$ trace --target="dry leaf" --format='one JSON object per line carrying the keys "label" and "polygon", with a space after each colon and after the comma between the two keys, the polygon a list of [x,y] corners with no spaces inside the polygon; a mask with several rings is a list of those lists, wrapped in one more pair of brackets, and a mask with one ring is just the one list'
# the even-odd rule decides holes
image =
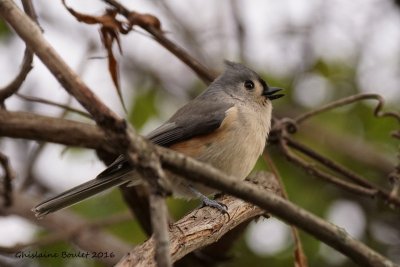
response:
{"label": "dry leaf", "polygon": [[107,9],[103,15],[99,16],[94,16],[81,13],[74,10],[66,5],[65,0],[61,0],[63,4],[72,15],[79,21],[88,24],[97,24],[101,25],[100,30],[101,39],[104,46],[107,52],[108,56],[108,63],[109,71],[118,95],[125,112],[127,112],[123,99],[122,94],[120,88],[118,63],[113,53],[112,47],[115,41],[116,42],[119,50],[122,55],[122,50],[120,41],[119,36],[120,33],[128,33],[131,27],[125,28],[124,23],[116,19],[117,12],[112,9]]}

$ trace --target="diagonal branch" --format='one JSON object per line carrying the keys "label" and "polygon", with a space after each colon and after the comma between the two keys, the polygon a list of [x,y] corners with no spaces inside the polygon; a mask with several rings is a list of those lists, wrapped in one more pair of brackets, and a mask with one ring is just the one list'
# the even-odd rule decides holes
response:
{"label": "diagonal branch", "polygon": [[[212,72],[194,58],[189,54],[181,47],[174,43],[165,36],[163,32],[160,28],[160,25],[156,26],[151,23],[145,24],[138,24],[138,26],[142,28],[153,36],[156,41],[173,54],[188,66],[207,84],[211,83],[216,77],[215,73]],[[133,19],[132,15],[143,15],[136,12],[131,11],[115,0],[102,0],[112,6],[121,14],[131,21]]]}
{"label": "diagonal branch", "polygon": [[[158,154],[164,167],[180,175],[184,176],[189,180],[199,182],[249,201],[270,212],[287,222],[297,226],[351,258],[355,262],[363,266],[395,266],[392,262],[351,237],[343,230],[313,215],[282,198],[258,189],[250,184],[238,181],[233,177],[225,175],[220,171],[206,164],[202,163],[171,150],[155,146],[131,131],[126,132],[126,123],[120,119],[97,98],[81,80],[65,63],[43,37],[38,27],[10,0],[0,0],[0,13],[44,63],[70,94],[74,96],[90,113],[102,129],[109,132],[110,143],[114,145],[115,152],[127,154],[129,159],[132,163],[137,164],[137,157],[154,152]],[[149,26],[148,30],[163,37],[162,33],[157,27]],[[210,242],[217,236],[212,235],[209,238]]]}
{"label": "diagonal branch", "polygon": [[[233,195],[255,204],[290,224],[294,225],[346,255],[355,262],[363,266],[396,266],[386,258],[351,237],[342,229],[330,223],[329,223],[284,199],[275,195],[260,190],[248,183],[238,181],[233,177],[227,176],[217,169],[176,152],[165,148],[155,146],[145,141],[142,137],[131,134],[132,143],[135,143],[139,154],[145,153],[149,153],[149,151],[156,150],[164,167],[176,173],[185,177],[189,180],[201,183],[219,190]],[[104,142],[105,136],[101,130],[93,126],[81,128],[82,123],[68,121],[67,125],[69,129],[74,128],[74,138],[81,140],[83,144],[89,143],[97,148],[101,149],[101,145],[108,145]],[[62,131],[65,121],[59,119],[53,121],[53,127],[57,128]],[[42,131],[42,124],[33,124],[29,126],[33,132]],[[13,131],[7,131],[3,125],[0,117],[0,136],[5,132],[12,136]],[[87,135],[88,128],[98,138],[94,141],[91,136]],[[51,137],[53,142],[58,140],[62,143],[68,141]],[[20,130],[19,137],[31,137],[31,135],[25,135]],[[13,114],[9,112],[0,111],[0,115],[4,113]]]}
{"label": "diagonal branch", "polygon": [[314,215],[279,196],[260,190],[256,187],[248,183],[238,181],[233,177],[225,175],[220,171],[183,155],[169,150],[161,149],[164,153],[160,153],[161,159],[165,168],[169,169],[180,175],[184,176],[189,180],[201,183],[217,189],[250,202],[264,209],[288,223],[296,226],[344,254],[354,261],[362,266],[380,267],[397,266],[386,258],[350,236],[346,231]]}
{"label": "diagonal branch", "polygon": [[[208,207],[195,210],[190,213],[171,226],[169,232],[171,242],[170,253],[174,262],[193,251],[210,244],[218,240],[229,231],[252,218],[262,215],[264,211],[257,207],[242,200],[229,196],[225,196],[218,200],[228,206],[228,210],[229,216],[221,215],[220,211]],[[115,266],[119,267],[138,266],[156,266],[154,259],[155,249],[154,239],[153,237],[141,245],[136,247]],[[275,193],[279,193],[279,188],[274,177],[271,174],[263,172],[252,176],[249,183],[257,184],[258,188],[262,188],[263,192],[269,191]]]}
{"label": "diagonal branch", "polygon": [[[32,68],[33,68],[32,64],[33,58],[33,52],[26,46],[23,59],[20,71],[14,79],[14,80],[9,83],[6,87],[0,90],[0,106],[4,105],[4,101],[18,91]],[[36,12],[32,3],[30,0],[23,0],[22,2],[25,12],[38,24]]]}
{"label": "diagonal branch", "polygon": [[15,178],[15,174],[10,164],[8,157],[4,154],[0,152],[0,164],[3,169],[4,174],[3,175],[3,185],[2,192],[4,200],[4,206],[7,207],[12,205],[12,182]]}
{"label": "diagonal branch", "polygon": [[[371,196],[377,196],[390,203],[400,207],[400,199],[389,192],[383,188],[369,181],[348,169],[341,165],[323,156],[306,146],[294,140],[287,136],[283,137],[289,146],[297,150],[327,167],[332,170],[351,180],[359,185],[369,189],[376,190],[376,192]],[[304,168],[309,168],[303,164],[306,161],[292,160],[296,163],[300,165]],[[289,157],[293,159],[294,154],[289,152],[285,148],[285,154]],[[320,172],[316,170],[315,175],[319,176]]]}
{"label": "diagonal branch", "polygon": [[120,131],[125,129],[126,125],[124,121],[117,117],[117,115],[106,106],[100,100],[87,86],[71,68],[64,62],[60,56],[48,42],[44,37],[39,27],[10,0],[0,0],[0,14],[14,29],[25,42],[28,47],[35,53],[67,91],[76,98],[81,105],[89,112],[99,125],[116,129]]}
{"label": "diagonal branch", "polygon": [[9,97],[16,93],[20,88],[25,79],[32,68],[33,54],[30,49],[26,48],[25,50],[21,68],[19,72],[15,78],[5,87],[1,89],[0,90],[0,105],[3,105],[5,100]]}

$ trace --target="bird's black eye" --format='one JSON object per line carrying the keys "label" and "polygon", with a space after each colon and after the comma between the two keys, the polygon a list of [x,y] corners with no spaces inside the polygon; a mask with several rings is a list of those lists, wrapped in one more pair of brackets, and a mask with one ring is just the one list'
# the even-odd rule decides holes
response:
{"label": "bird's black eye", "polygon": [[253,82],[254,81],[248,80],[247,79],[244,83],[245,88],[248,90],[250,90],[254,88],[255,86]]}

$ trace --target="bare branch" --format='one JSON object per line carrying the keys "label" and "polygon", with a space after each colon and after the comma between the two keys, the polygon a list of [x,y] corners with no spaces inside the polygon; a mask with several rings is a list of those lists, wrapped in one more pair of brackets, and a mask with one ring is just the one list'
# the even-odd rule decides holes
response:
{"label": "bare branch", "polygon": [[48,117],[25,112],[9,112],[4,110],[0,110],[0,135],[16,138],[20,138],[41,141],[53,142],[71,146],[76,146],[103,150],[111,152],[115,150],[104,140],[107,140],[106,135],[98,128],[96,126],[64,119]]}
{"label": "bare branch", "polygon": [[[294,256],[296,264],[294,265],[297,267],[308,267],[307,257],[306,257],[300,237],[299,233],[296,227],[292,225],[290,225],[295,247]],[[288,195],[284,184],[278,169],[271,158],[268,153],[264,150],[263,157],[272,172],[276,178],[279,185],[281,189],[282,195],[282,197],[286,199],[286,200],[290,200]]]}
{"label": "bare branch", "polygon": [[[376,191],[375,195],[380,197],[384,200],[399,207],[400,207],[400,199],[396,197],[392,194],[386,190],[370,182],[364,178],[355,173],[341,165],[321,155],[313,150],[298,142],[286,136],[287,137],[283,137],[287,142],[289,146],[303,153],[309,157],[323,164],[323,165],[340,174],[358,184],[365,187]],[[319,172],[316,172],[318,177]],[[300,163],[299,160],[295,162]]]}
{"label": "bare branch", "polygon": [[19,72],[15,78],[5,87],[1,89],[0,90],[0,105],[3,105],[5,100],[9,97],[16,93],[20,88],[25,79],[32,68],[33,54],[28,48],[26,48],[24,54],[24,56],[20,71]]}
{"label": "bare branch", "polygon": [[[110,139],[114,144],[121,143],[115,141],[122,137],[127,143],[114,148],[115,152],[129,154],[129,160],[136,164],[140,169],[144,167],[137,159],[142,156],[154,152],[158,153],[163,164],[166,168],[184,176],[189,180],[193,180],[235,195],[252,202],[272,212],[285,221],[296,225],[350,257],[356,262],[364,266],[394,266],[394,264],[356,240],[347,235],[344,231],[301,209],[281,198],[254,187],[246,183],[241,183],[206,164],[201,163],[177,153],[164,148],[156,147],[132,132],[125,132],[125,123],[120,119],[99,100],[79,78],[62,60],[49,44],[45,41],[38,27],[28,19],[26,15],[19,10],[11,0],[0,0],[0,13],[44,63],[65,88],[86,108],[100,126],[105,130],[110,129]],[[174,44],[165,38],[159,26],[152,24],[156,18],[133,12],[127,11],[125,15],[132,23],[140,26],[152,34],[162,44],[166,47],[171,46],[170,51],[178,53]],[[190,58],[178,57],[189,65]],[[212,81],[210,76],[202,76],[204,80]],[[218,236],[213,235],[207,240],[211,242]],[[140,20],[148,17],[154,20],[148,21]],[[1,125],[0,130],[10,129]],[[376,110],[377,115],[385,115]],[[115,1],[107,0],[108,4]],[[54,140],[55,136],[48,136]],[[41,138],[38,133],[36,138]],[[354,191],[357,186],[353,186]]]}
{"label": "bare branch", "polygon": [[4,154],[0,152],[0,164],[2,167],[4,172],[3,179],[3,188],[2,192],[4,200],[4,206],[7,207],[12,205],[12,182],[15,178],[15,174],[10,164],[8,157]]}
{"label": "bare branch", "polygon": [[161,195],[153,192],[150,196],[150,207],[153,235],[154,240],[156,249],[155,250],[155,259],[158,267],[167,267],[172,266],[171,257],[169,249],[170,244],[169,240],[168,221],[168,214],[167,207],[165,202],[165,198]]}
{"label": "bare branch", "polygon": [[61,108],[67,111],[73,112],[78,114],[82,116],[90,119],[92,117],[87,113],[82,111],[71,107],[67,105],[62,104],[52,101],[44,99],[31,96],[24,95],[19,93],[16,93],[17,96],[27,101],[33,102],[40,103]]}
{"label": "bare branch", "polygon": [[57,52],[53,48],[44,38],[39,27],[10,0],[0,0],[0,15],[10,24],[29,47],[42,61],[53,74],[55,78],[59,81],[68,92],[76,98],[87,111],[91,114],[98,124],[104,126],[105,128],[110,127],[114,129],[124,130],[126,126],[125,122],[116,116],[117,115],[101,102],[98,98],[87,86],[61,58]]}
{"label": "bare branch", "polygon": [[369,266],[374,267],[381,266],[397,266],[375,251],[353,238],[342,229],[316,216],[286,200],[280,197],[258,189],[250,184],[243,182],[239,182],[233,177],[224,175],[221,171],[209,167],[205,164],[168,150],[163,149],[164,153],[160,153],[162,162],[165,167],[179,174],[184,176],[189,180],[202,183],[255,204],[290,224],[294,225],[346,255],[355,262],[363,266]]}
{"label": "bare branch", "polygon": [[171,257],[169,249],[170,241],[169,243],[168,218],[168,212],[165,200],[165,193],[159,183],[160,181],[165,180],[165,173],[162,169],[159,159],[155,153],[145,154],[143,155],[141,160],[142,162],[143,174],[150,179],[146,179],[150,187],[151,192],[149,197],[151,221],[153,236],[156,248],[155,251],[155,258],[158,267],[168,267],[172,266]]}
{"label": "bare branch", "polygon": [[[229,231],[249,219],[263,214],[265,212],[253,205],[229,196],[225,196],[218,200],[228,206],[229,217],[222,215],[220,211],[208,207],[195,210],[190,213],[174,224],[170,228],[170,242],[171,240],[170,252],[173,262],[179,259],[198,248],[205,246],[214,242],[220,238]],[[118,267],[137,266],[155,266],[154,256],[155,250],[154,237],[143,244],[135,248],[117,264]],[[250,180],[259,187],[265,193],[267,190],[275,193],[279,193],[279,187],[276,183],[276,181],[272,175],[265,173],[259,173]]]}
{"label": "bare branch", "polygon": [[[32,65],[33,57],[33,52],[26,46],[23,59],[20,71],[14,79],[14,80],[9,83],[6,87],[0,90],[0,106],[4,105],[4,101],[18,91],[26,78],[28,74],[33,67]],[[30,0],[23,0],[22,3],[25,11],[38,25],[37,16],[33,5]]]}
{"label": "bare branch", "polygon": [[[207,84],[211,83],[216,77],[216,73],[213,73],[189,54],[182,48],[167,38],[164,34],[162,30],[158,27],[150,23],[148,24],[137,24],[142,28],[153,36],[155,40],[168,50],[183,62],[189,67]],[[130,21],[131,21],[135,18],[131,15],[143,15],[136,12],[129,10],[117,1],[115,0],[102,0],[105,2],[114,7],[118,12],[124,16]],[[151,17],[155,18],[154,16]]]}
{"label": "bare branch", "polygon": [[238,48],[239,52],[238,51],[240,61],[245,63],[245,52],[246,44],[245,39],[246,35],[245,28],[242,18],[240,16],[240,3],[236,0],[231,0],[231,10],[235,28],[236,30],[236,36]]}
{"label": "bare branch", "polygon": [[[364,266],[396,266],[387,259],[351,237],[343,230],[327,222],[285,200],[280,197],[261,191],[247,183],[237,181],[234,177],[227,176],[220,171],[206,164],[202,163],[171,150],[164,148],[155,146],[147,142],[141,137],[131,133],[130,137],[139,154],[146,153],[154,149],[156,150],[164,167],[177,173],[185,177],[189,180],[201,183],[241,198],[257,205],[267,210],[278,217],[291,224],[295,225],[346,255],[354,261]],[[82,129],[77,127],[73,138],[88,141],[80,135]],[[67,129],[73,128],[72,124],[83,126],[79,123],[70,121],[67,125]],[[101,132],[95,127],[89,127],[93,134],[97,132],[97,138]],[[97,143],[92,140],[92,145],[101,148],[104,142]],[[0,135],[3,135],[4,130],[0,115]],[[62,139],[58,139],[61,143],[66,141]],[[54,140],[57,139],[52,136],[49,136]],[[36,125],[36,129],[41,128]],[[61,124],[64,125],[65,121]],[[60,125],[57,126],[61,129]]]}
{"label": "bare branch", "polygon": [[362,100],[370,99],[377,100],[378,104],[374,111],[374,115],[378,117],[392,117],[396,119],[400,122],[400,114],[392,112],[383,112],[382,109],[384,104],[384,100],[381,95],[375,94],[358,94],[334,101],[323,106],[301,115],[295,118],[294,122],[299,124],[312,117],[319,114],[332,109]]}
{"label": "bare branch", "polygon": [[324,136],[323,143],[328,149],[334,153],[338,153],[351,158],[355,155],[357,155],[354,160],[364,165],[373,167],[375,169],[379,170],[383,175],[389,172],[393,169],[394,165],[388,156],[383,154],[376,150],[376,148],[367,142],[361,140],[355,136],[351,136],[350,134],[342,133],[338,134],[328,130],[313,123],[309,122],[306,127],[301,127],[301,132],[305,134],[309,140],[314,140],[318,141],[320,136]]}

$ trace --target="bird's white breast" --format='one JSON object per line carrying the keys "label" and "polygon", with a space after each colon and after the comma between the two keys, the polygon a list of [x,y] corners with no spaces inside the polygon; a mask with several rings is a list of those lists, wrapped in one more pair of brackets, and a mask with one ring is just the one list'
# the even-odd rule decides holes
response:
{"label": "bird's white breast", "polygon": [[[257,160],[263,151],[270,128],[271,120],[271,113],[272,109],[271,105],[251,107],[237,105],[227,110],[225,118],[218,130],[208,136],[204,137],[195,138],[183,144],[178,145],[180,150],[184,147],[187,154],[199,160],[210,164],[229,175],[236,177],[241,180],[245,179],[252,170]],[[196,196],[188,187],[188,181],[177,176],[169,176],[170,187],[174,194],[179,197],[191,198]],[[206,195],[214,193],[216,191],[201,184],[194,183],[190,183],[192,187]],[[175,149],[179,148],[175,146]]]}
{"label": "bird's white breast", "polygon": [[245,179],[253,168],[257,160],[263,151],[270,128],[271,120],[271,105],[252,107],[242,106],[238,105],[231,108],[227,111],[227,116],[221,127],[223,134],[221,138],[216,138],[214,142],[207,147],[207,152],[197,159],[210,163],[221,170],[228,174],[236,177],[239,179]]}

